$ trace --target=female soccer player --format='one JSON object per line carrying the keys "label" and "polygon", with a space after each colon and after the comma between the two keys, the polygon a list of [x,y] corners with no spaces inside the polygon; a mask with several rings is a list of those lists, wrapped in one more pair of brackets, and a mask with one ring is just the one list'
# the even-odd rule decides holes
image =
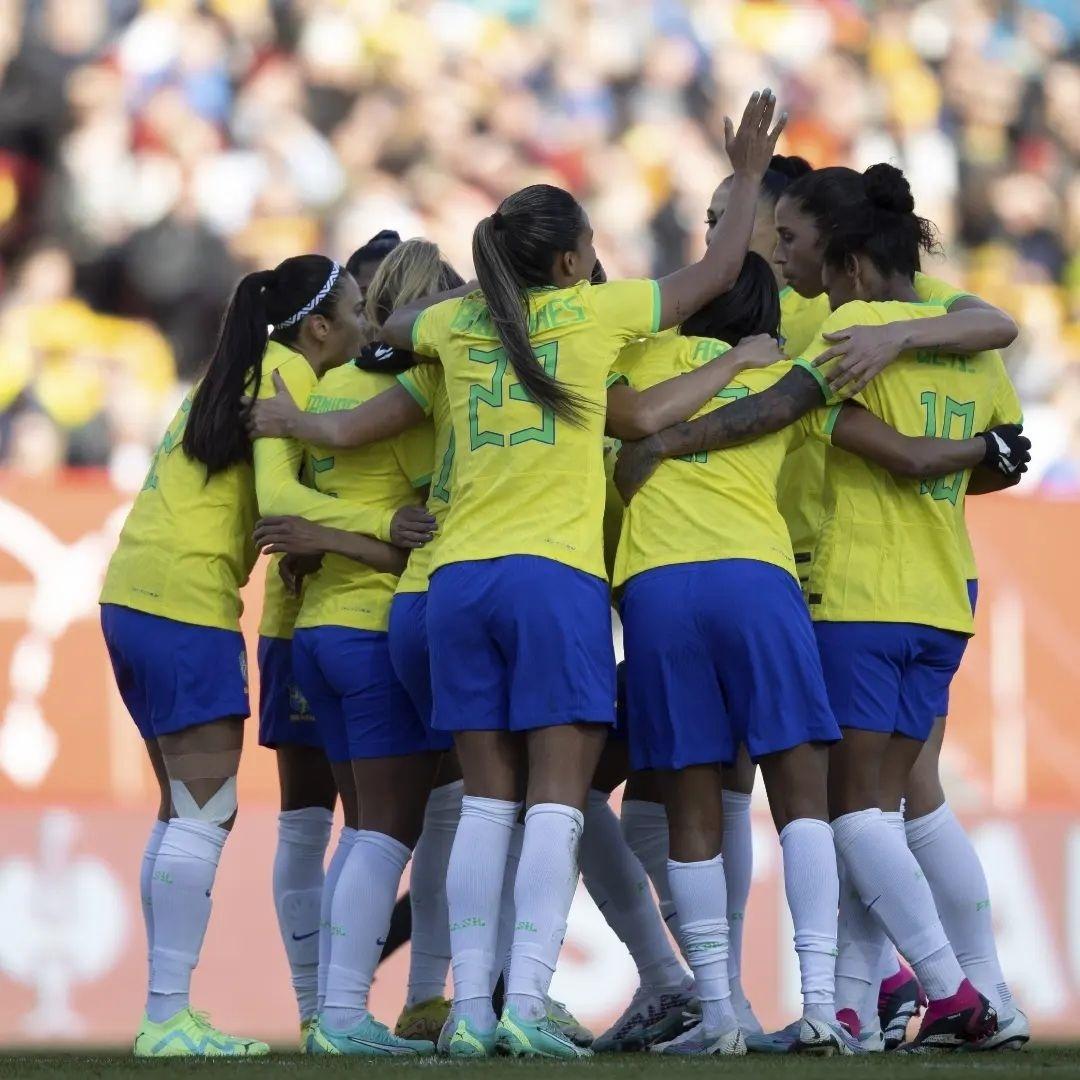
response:
{"label": "female soccer player", "polygon": [[[441,359],[456,440],[455,495],[435,557],[428,606],[436,729],[453,730],[467,788],[447,884],[455,981],[454,1025],[457,1045],[486,1055],[497,1042],[512,1053],[572,1057],[581,1053],[548,1019],[545,1001],[575,884],[582,808],[612,714],[615,694],[608,593],[600,537],[604,490],[602,447],[606,377],[618,350],[633,338],[671,326],[733,283],[748,240],[757,190],[782,123],[769,132],[775,100],[768,90],[750,100],[737,135],[727,123],[728,149],[737,174],[722,235],[700,262],[655,282],[587,283],[596,261],[588,220],[574,198],[561,190],[540,184],[509,196],[474,232],[473,256],[482,292],[422,309],[419,304],[396,311],[385,326],[388,343]],[[495,924],[510,832],[519,811],[520,779],[528,763],[527,819],[515,891],[517,921],[506,1005],[497,1026],[489,997],[495,950]]]}
{"label": "female soccer player", "polygon": [[236,781],[247,703],[245,654],[238,626],[241,590],[257,555],[252,535],[257,513],[304,514],[319,522],[389,540],[391,515],[352,510],[299,484],[300,449],[285,440],[264,440],[253,449],[241,423],[241,398],[247,387],[265,394],[275,371],[303,401],[319,373],[347,360],[358,342],[360,297],[355,282],[328,258],[311,255],[288,259],[277,268],[248,275],[238,284],[205,376],[184,401],[164,437],[124,527],[101,593],[103,631],[121,694],[143,738],[162,792],[158,819],[144,855],[141,885],[150,956],[150,981],[146,1012],[135,1046],[136,1056],[185,1056],[265,1054],[266,1044],[225,1035],[188,1007],[188,990],[210,913],[210,895],[219,857],[236,813]]}
{"label": "female soccer player", "polygon": [[[985,1038],[997,1027],[993,1010],[963,975],[936,915],[932,894],[902,836],[881,815],[898,807],[908,772],[933,723],[934,701],[955,670],[972,625],[961,533],[963,495],[973,468],[981,463],[996,469],[1003,483],[1016,481],[1026,462],[1027,444],[1014,424],[1019,408],[998,356],[968,360],[954,354],[927,351],[906,354],[850,403],[829,414],[834,446],[863,405],[905,432],[954,437],[997,423],[993,433],[954,441],[967,463],[949,478],[905,484],[847,454],[830,457],[829,504],[820,564],[812,570],[810,600],[831,703],[847,737],[832,752],[829,801],[838,853],[858,895],[873,907],[900,951],[910,959],[932,1000],[915,1045],[953,1047]],[[898,171],[884,164],[866,172],[866,202],[832,233],[825,252],[825,281],[835,312],[822,329],[823,334],[857,323],[941,316],[944,308],[917,304],[913,282],[921,249],[929,243],[929,225],[916,217],[906,182]],[[770,390],[633,447],[616,470],[624,494],[631,494],[663,458],[713,449],[782,428],[832,395],[825,377],[812,361],[821,344]]]}

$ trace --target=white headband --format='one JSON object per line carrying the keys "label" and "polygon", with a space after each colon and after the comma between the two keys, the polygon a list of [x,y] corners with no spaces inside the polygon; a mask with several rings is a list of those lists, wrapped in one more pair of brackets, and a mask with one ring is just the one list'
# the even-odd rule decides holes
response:
{"label": "white headband", "polygon": [[326,282],[316,295],[302,308],[289,318],[275,325],[274,329],[279,330],[287,328],[298,322],[312,312],[325,298],[333,287],[341,272],[341,266],[334,262]]}

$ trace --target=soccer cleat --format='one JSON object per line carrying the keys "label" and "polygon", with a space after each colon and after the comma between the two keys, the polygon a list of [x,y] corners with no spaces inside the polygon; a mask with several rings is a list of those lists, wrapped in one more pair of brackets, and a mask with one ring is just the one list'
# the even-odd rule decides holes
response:
{"label": "soccer cleat", "polygon": [[743,1056],[747,1054],[747,1044],[743,1033],[740,1028],[736,1027],[718,1036],[707,1036],[703,1030],[703,1025],[699,1023],[668,1042],[657,1044],[651,1047],[651,1052],[671,1056]]}
{"label": "soccer cleat", "polygon": [[988,1039],[998,1031],[997,1017],[994,1008],[965,978],[956,993],[948,998],[929,1002],[919,1031],[915,1039],[900,1048],[899,1053],[923,1053],[935,1051],[953,1051]]}
{"label": "soccer cleat", "polygon": [[312,1044],[315,1031],[318,1025],[318,1016],[316,1015],[301,1022],[300,1033],[299,1050],[301,1054],[309,1054],[313,1053]]}
{"label": "soccer cleat", "polygon": [[160,1023],[151,1022],[145,1015],[134,1042],[133,1053],[137,1058],[243,1056],[263,1056],[269,1053],[269,1046],[261,1041],[229,1035],[211,1026],[207,1015],[185,1007],[168,1020]]}
{"label": "soccer cleat", "polygon": [[321,1021],[314,1032],[312,1043],[312,1053],[319,1055],[337,1055],[379,1057],[394,1056],[429,1056],[435,1053],[435,1045],[431,1041],[401,1039],[369,1014],[349,1031],[340,1032],[331,1030]]}
{"label": "soccer cleat", "polygon": [[796,1041],[792,1048],[792,1052],[817,1056],[851,1056],[869,1053],[862,1046],[857,1037],[852,1034],[847,1025],[839,1020],[825,1021],[805,1017],[800,1021],[799,1033]]}
{"label": "soccer cleat", "polygon": [[783,1054],[790,1053],[798,1041],[802,1019],[793,1022],[782,1029],[769,1033],[745,1033],[745,1040],[749,1052],[767,1054]]}
{"label": "soccer cleat", "polygon": [[1022,1011],[1017,1010],[1007,1021],[998,1020],[998,1029],[994,1034],[978,1042],[965,1044],[959,1049],[969,1052],[978,1052],[1004,1050],[1021,1051],[1030,1039],[1030,1027],[1028,1019]]}
{"label": "soccer cleat", "polygon": [[884,1034],[884,1046],[886,1051],[894,1050],[904,1041],[910,1020],[920,1015],[921,1010],[928,1005],[928,1000],[912,969],[903,959],[898,957],[899,967],[895,974],[882,981],[878,999],[878,1013],[881,1029]]}
{"label": "soccer cleat", "polygon": [[455,1021],[452,1017],[448,1017],[439,1035],[437,1047],[439,1053],[449,1057],[464,1058],[490,1057],[494,1054],[496,1045],[496,1030],[486,1033],[477,1031],[467,1019],[459,1019]]}
{"label": "soccer cleat", "polygon": [[452,1003],[445,998],[435,997],[405,1008],[397,1021],[394,1031],[398,1037],[408,1040],[421,1040],[437,1042],[450,1014]]}
{"label": "soccer cleat", "polygon": [[866,1052],[871,1053],[881,1053],[885,1051],[884,1034],[878,1025],[873,1028],[862,1031],[859,1037],[859,1042]]}
{"label": "soccer cleat", "polygon": [[686,1010],[697,1002],[692,994],[681,988],[651,989],[639,987],[625,1011],[613,1025],[593,1042],[592,1049],[596,1052],[632,1052],[647,1049],[655,1044],[672,1040],[684,1030]]}
{"label": "soccer cleat", "polygon": [[580,1047],[590,1047],[594,1040],[594,1034],[579,1022],[568,1009],[564,1003],[556,1001],[549,997],[545,997],[545,1002],[548,1017],[555,1023],[570,1040]]}
{"label": "soccer cleat", "polygon": [[574,1059],[592,1056],[592,1051],[575,1043],[549,1013],[536,1020],[525,1020],[512,1008],[507,1005],[496,1029],[495,1037],[497,1049],[513,1057],[537,1057],[557,1059]]}

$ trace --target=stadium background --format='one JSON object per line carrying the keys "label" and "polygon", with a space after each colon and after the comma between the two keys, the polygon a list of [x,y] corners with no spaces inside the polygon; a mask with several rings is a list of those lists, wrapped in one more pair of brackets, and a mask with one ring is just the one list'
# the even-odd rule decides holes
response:
{"label": "stadium background", "polygon": [[[1034,471],[1018,495],[976,500],[969,510],[983,577],[978,632],[957,682],[947,747],[947,791],[970,823],[990,879],[1005,970],[1037,1030],[1080,1037],[1080,733],[1073,716],[1080,693],[1080,584],[1073,570],[1080,503],[1080,7],[1072,0],[209,0],[0,0],[0,928],[0,1043],[45,1043],[61,1032],[98,1044],[128,1037],[139,1011],[144,959],[135,880],[154,797],[141,748],[113,688],[96,623],[97,588],[124,511],[166,420],[208,349],[229,288],[240,273],[307,249],[342,257],[382,227],[432,237],[468,273],[470,227],[504,193],[541,178],[573,188],[591,212],[601,256],[612,276],[661,273],[700,251],[705,204],[726,167],[717,139],[723,119],[753,86],[772,85],[792,117],[783,148],[819,164],[896,160],[909,172],[921,210],[941,226],[946,260],[933,271],[1007,308],[1022,326],[1008,359],[1035,443]],[[272,757],[252,744],[241,770],[241,816],[223,864],[195,997],[226,1027],[289,1039],[295,1015],[269,894],[277,790]],[[787,1020],[798,1000],[775,843],[763,806],[758,806],[755,891],[748,913],[745,983],[764,1020]],[[579,894],[554,992],[599,1028],[633,992],[633,966],[585,896]],[[374,1007],[386,1019],[400,1008],[405,961],[401,952],[379,971]],[[253,634],[258,605],[258,573],[244,618]]]}

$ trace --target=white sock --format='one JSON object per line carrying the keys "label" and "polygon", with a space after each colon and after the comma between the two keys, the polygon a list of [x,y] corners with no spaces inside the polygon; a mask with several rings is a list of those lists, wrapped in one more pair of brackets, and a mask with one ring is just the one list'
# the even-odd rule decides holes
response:
{"label": "white sock", "polygon": [[499,924],[496,951],[496,966],[492,975],[491,991],[493,995],[501,974],[504,984],[504,991],[509,982],[511,951],[514,936],[515,914],[514,891],[524,835],[524,825],[518,821],[514,826],[507,852],[502,891],[500,897]]}
{"label": "white sock", "polygon": [[375,970],[379,962],[395,904],[400,880],[411,853],[408,847],[388,835],[368,830],[358,830],[338,880],[332,903],[331,920],[334,927],[328,966],[325,1003],[321,1018],[328,1028],[337,1031],[348,1031],[367,1016],[367,1000]]}
{"label": "white sock", "polygon": [[651,892],[646,872],[623,838],[618,819],[609,806],[607,793],[592,789],[588,796],[580,848],[580,863],[583,881],[592,898],[612,929],[628,949],[637,967],[642,987],[661,989],[682,986],[686,973],[674,954]]}
{"label": "white sock", "polygon": [[542,803],[532,806],[526,813],[521,857],[515,887],[516,920],[506,1003],[525,1019],[536,1019],[546,1012],[545,1000],[565,934],[568,915],[578,881],[578,850],[584,821],[582,813],[573,807],[555,803]]}
{"label": "white sock", "polygon": [[329,966],[331,943],[333,939],[332,908],[334,893],[343,868],[353,844],[358,834],[357,830],[344,825],[340,831],[337,845],[326,869],[320,907],[320,932],[318,938],[317,1011],[322,1012],[325,1003],[327,974]]}
{"label": "white sock", "polygon": [[853,1009],[859,1017],[862,1032],[872,1028],[877,1022],[877,1002],[881,979],[880,969],[884,956],[895,957],[895,951],[879,921],[860,899],[841,859],[839,864],[840,890],[839,898],[838,953],[836,963],[836,1009]]}
{"label": "white sock", "polygon": [[317,993],[321,902],[324,880],[324,859],[333,821],[333,812],[321,806],[279,812],[277,845],[273,867],[273,893],[279,928],[290,967],[293,988],[296,995],[301,1023],[313,1017],[317,1009]]}
{"label": "white sock", "polygon": [[448,868],[447,891],[454,984],[454,1017],[469,1020],[482,1031],[494,1030],[496,1021],[491,1002],[491,988],[495,975],[500,903],[510,839],[521,803],[464,795],[459,823]]}
{"label": "white sock", "polygon": [[839,899],[839,884],[833,834],[827,822],[817,819],[803,818],[789,822],[780,834],[786,895],[794,926],[794,942],[800,968],[804,1015],[810,1018],[831,1021],[835,1020],[835,970],[837,951],[837,915]]}
{"label": "white sock", "polygon": [[722,854],[708,861],[686,863],[668,859],[668,872],[673,898],[679,913],[680,929],[696,984],[696,993],[702,1005],[702,1026],[707,1037],[716,1037],[736,1028],[738,1021],[732,1005],[727,974],[728,930],[726,915],[726,884]]}
{"label": "white sock", "polygon": [[147,943],[148,980],[150,968],[150,960],[153,943],[153,925],[152,888],[154,865],[161,841],[168,823],[159,819],[155,821],[146,844],[140,866],[140,898]]}
{"label": "white sock", "polygon": [[151,952],[151,976],[146,1011],[150,1021],[163,1022],[188,1005],[191,975],[198,961],[211,910],[210,896],[219,860],[229,832],[215,825],[192,819],[174,818],[169,823],[161,839],[155,862],[151,889],[154,943]]}
{"label": "white sock", "polygon": [[662,804],[640,800],[631,800],[622,802],[621,825],[625,840],[644,868],[657,895],[661,917],[676,940],[685,959],[686,950],[680,935],[676,905],[672,895],[668,873],[669,836],[666,810]]}
{"label": "white sock", "polygon": [[996,1009],[1000,1021],[1008,1021],[1015,1011],[1011,992],[1005,980],[997,954],[987,881],[979,858],[968,837],[946,802],[939,809],[906,823],[907,842],[929,884],[943,926],[965,975]]}
{"label": "white sock", "polygon": [[432,790],[427,803],[422,832],[414,852],[410,880],[410,900],[412,919],[408,989],[406,1002],[408,1006],[443,996],[450,962],[449,920],[446,896],[447,869],[461,811],[463,782],[459,780]]}
{"label": "white sock", "polygon": [[723,826],[722,849],[727,890],[727,914],[729,933],[728,977],[733,1002],[738,1010],[741,1005],[749,1006],[741,984],[741,964],[745,914],[752,881],[753,857],[751,806],[751,794],[724,789],[722,793],[723,807]]}
{"label": "white sock", "polygon": [[931,1001],[953,996],[964,978],[938,917],[930,888],[900,832],[886,821],[880,809],[872,808],[842,816],[832,823],[838,856],[842,858],[853,885],[863,902],[880,920],[899,951],[909,960]]}

